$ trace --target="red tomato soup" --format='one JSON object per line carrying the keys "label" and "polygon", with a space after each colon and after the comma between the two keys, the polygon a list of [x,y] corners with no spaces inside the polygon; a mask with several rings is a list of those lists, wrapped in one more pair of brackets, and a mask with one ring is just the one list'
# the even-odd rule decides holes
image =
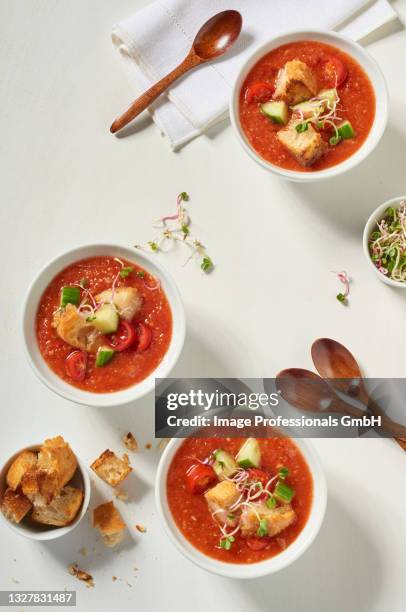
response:
{"label": "red tomato soup", "polygon": [[[172,316],[169,304],[158,280],[136,264],[108,256],[101,256],[81,260],[67,267],[52,280],[41,298],[36,317],[36,329],[39,348],[44,359],[51,369],[65,381],[84,390],[97,393],[115,392],[129,387],[143,380],[157,368],[168,349],[172,333]],[[64,295],[68,302],[63,306]]]}
{"label": "red tomato soup", "polygon": [[[225,479],[216,470],[215,456],[219,459],[220,470],[229,464],[230,456],[235,458],[247,440],[239,438],[216,438],[202,439],[190,438],[185,440],[176,453],[170,465],[167,478],[167,496],[170,509],[177,526],[190,543],[207,556],[229,563],[255,563],[277,555],[294,541],[303,529],[308,519],[313,497],[313,480],[305,459],[293,441],[287,438],[256,439],[261,457],[259,469],[239,468]],[[288,494],[281,504],[278,494]]]}
{"label": "red tomato soup", "polygon": [[[250,144],[257,153],[268,162],[292,171],[319,171],[339,164],[354,154],[365,141],[371,129],[375,114],[375,94],[370,80],[358,62],[349,55],[337,48],[320,42],[303,40],[281,46],[268,53],[251,69],[241,89],[239,110],[241,126]],[[311,107],[302,105],[307,101],[312,101]]]}

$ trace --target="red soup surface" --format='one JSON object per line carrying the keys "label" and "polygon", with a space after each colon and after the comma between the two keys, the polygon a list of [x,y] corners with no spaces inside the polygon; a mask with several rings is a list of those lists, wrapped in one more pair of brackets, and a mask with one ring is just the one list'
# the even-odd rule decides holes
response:
{"label": "red soup surface", "polygon": [[[341,163],[355,153],[361,146],[367,137],[373,124],[375,113],[375,94],[370,80],[358,62],[349,55],[337,48],[317,41],[303,40],[281,46],[266,54],[249,72],[240,92],[240,119],[242,128],[249,142],[256,152],[268,162],[289,170],[306,172],[319,171]],[[282,128],[262,114],[258,103],[246,100],[247,88],[258,82],[267,83],[273,88],[278,71],[289,61],[297,59],[306,63],[316,76],[319,90],[332,88],[331,77],[325,70],[326,63],[331,57],[338,58],[349,73],[343,83],[336,86],[340,100],[336,109],[341,119],[350,121],[355,131],[355,137],[341,141],[337,146],[329,146],[327,153],[310,167],[304,167],[285,149],[275,135]],[[327,143],[332,134],[330,130],[321,130],[321,135]]]}
{"label": "red soup surface", "polygon": [[[135,263],[120,259],[124,266],[133,270],[124,279],[119,275],[122,265],[111,256],[100,256],[81,260],[67,267],[52,280],[40,300],[36,318],[37,339],[42,356],[52,370],[65,381],[84,390],[97,393],[115,392],[129,387],[141,381],[157,368],[168,349],[172,333],[172,315],[168,301],[157,279]],[[67,371],[65,361],[68,355],[76,350],[58,337],[55,329],[52,325],[53,315],[60,305],[62,287],[80,283],[85,278],[87,287],[94,297],[103,290],[110,289],[116,278],[115,287],[135,287],[142,298],[142,305],[131,322],[135,330],[140,323],[146,324],[152,332],[152,338],[150,344],[146,350],[139,351],[136,343],[126,350],[116,352],[112,360],[102,367],[96,367],[96,355],[88,352],[85,378],[80,381],[72,380]]]}
{"label": "red soup surface", "polygon": [[235,456],[245,441],[243,438],[230,438],[224,439],[214,438],[202,439],[190,438],[185,440],[175,455],[169,467],[167,479],[167,496],[170,509],[177,526],[190,543],[207,556],[229,563],[255,563],[272,557],[278,554],[295,540],[306,524],[311,507],[313,494],[313,480],[306,461],[298,448],[290,438],[275,438],[259,439],[262,458],[261,468],[276,475],[280,466],[287,466],[289,470],[288,483],[296,491],[291,504],[296,514],[296,521],[275,537],[270,538],[265,548],[261,550],[252,550],[247,544],[247,540],[237,534],[231,548],[227,550],[219,547],[220,531],[210,513],[204,494],[191,494],[185,485],[185,473],[198,460],[202,461],[208,458],[216,449],[221,448]]}

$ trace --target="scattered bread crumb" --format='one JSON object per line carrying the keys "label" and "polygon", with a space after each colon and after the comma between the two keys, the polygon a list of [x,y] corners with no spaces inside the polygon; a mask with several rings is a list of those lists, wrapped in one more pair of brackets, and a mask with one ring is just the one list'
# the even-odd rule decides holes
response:
{"label": "scattered bread crumb", "polygon": [[116,576],[112,576],[112,580],[113,582],[117,581],[117,577]]}
{"label": "scattered bread crumb", "polygon": [[80,549],[79,552],[82,556],[86,557],[88,554],[88,552],[86,548],[84,547]]}
{"label": "scattered bread crumb", "polygon": [[75,577],[79,580],[85,582],[87,587],[94,587],[94,583],[92,575],[91,575],[85,571],[80,569],[76,563],[73,563],[68,566],[68,570],[71,575]]}
{"label": "scattered bread crumb", "polygon": [[135,524],[137,525],[135,526],[138,531],[142,533],[145,533],[147,530],[145,526],[139,524]]}
{"label": "scattered bread crumb", "polygon": [[146,443],[145,446],[146,449],[148,450],[152,448],[152,444],[150,443]]}
{"label": "scattered bread crumb", "polygon": [[138,450],[138,445],[137,441],[134,436],[131,432],[129,432],[123,436],[122,440],[124,444],[129,450],[133,452],[137,452]]}

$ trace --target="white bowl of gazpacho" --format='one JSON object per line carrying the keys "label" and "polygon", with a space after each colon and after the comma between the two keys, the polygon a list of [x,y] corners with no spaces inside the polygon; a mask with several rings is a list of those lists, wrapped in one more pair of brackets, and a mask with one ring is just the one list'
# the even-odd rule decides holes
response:
{"label": "white bowl of gazpacho", "polygon": [[159,514],[168,535],[179,551],[198,566],[211,572],[233,578],[255,578],[276,572],[286,567],[303,554],[317,535],[325,514],[327,495],[325,478],[319,459],[309,442],[285,437],[269,438],[192,438],[171,440],[165,449],[159,465],[156,481],[156,501]]}
{"label": "white bowl of gazpacho", "polygon": [[55,392],[72,401],[92,406],[109,406],[122,404],[138,399],[153,389],[155,378],[167,377],[178,358],[183,346],[185,334],[185,315],[179,292],[170,275],[150,255],[117,245],[101,244],[78,247],[55,258],[42,269],[29,288],[24,306],[23,319],[23,332],[28,359],[38,377]]}
{"label": "white bowl of gazpacho", "polygon": [[312,30],[289,32],[272,39],[255,50],[242,67],[234,84],[230,106],[231,122],[244,149],[259,164],[278,175],[294,181],[309,182],[339,175],[355,166],[369,155],[379,141],[385,129],[388,116],[388,94],[383,74],[373,58],[360,45],[341,34],[327,31]]}

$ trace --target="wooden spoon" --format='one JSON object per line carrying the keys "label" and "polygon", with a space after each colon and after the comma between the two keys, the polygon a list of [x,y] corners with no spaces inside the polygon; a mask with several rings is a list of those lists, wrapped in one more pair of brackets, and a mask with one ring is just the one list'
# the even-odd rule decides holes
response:
{"label": "wooden spoon", "polygon": [[[327,338],[320,338],[313,343],[311,350],[313,362],[317,370],[322,377],[328,379],[330,384],[335,388],[349,395],[356,396],[359,401],[364,404],[373,415],[387,418],[384,412],[378,404],[373,400],[369,394],[363,379],[361,370],[358,363],[353,355],[345,346],[334,340]],[[406,439],[396,438],[396,442],[406,451]]]}
{"label": "wooden spoon", "polygon": [[240,34],[242,26],[242,15],[236,10],[226,10],[215,15],[206,22],[197,33],[190,50],[183,62],[139,97],[128,109],[128,110],[114,121],[110,128],[111,133],[115,133],[126,125],[144,110],[176,80],[190,70],[222,55],[230,49]]}
{"label": "wooden spoon", "polygon": [[[291,368],[281,371],[276,378],[278,390],[285,401],[299,409],[312,412],[335,413],[347,414],[356,418],[361,418],[367,414],[366,412],[345,402],[337,395],[329,384],[322,378],[316,374],[308,370],[296,368]],[[403,426],[384,416],[382,418],[382,429],[393,436],[400,437],[404,437],[406,433],[406,427]]]}

